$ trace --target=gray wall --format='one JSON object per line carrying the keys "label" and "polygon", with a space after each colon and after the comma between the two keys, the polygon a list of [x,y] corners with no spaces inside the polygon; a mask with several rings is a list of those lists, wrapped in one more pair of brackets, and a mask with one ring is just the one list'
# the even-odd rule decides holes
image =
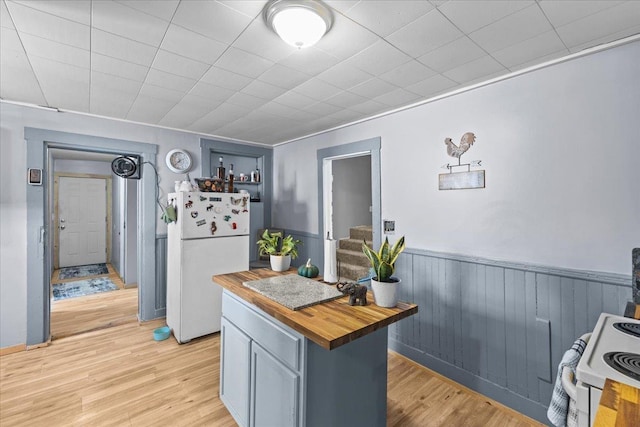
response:
{"label": "gray wall", "polygon": [[332,161],[333,183],[333,230],[332,239],[337,239],[349,237],[349,229],[354,226],[363,225],[371,225],[371,213],[369,209],[372,205],[371,192],[371,156],[361,156],[342,159]]}

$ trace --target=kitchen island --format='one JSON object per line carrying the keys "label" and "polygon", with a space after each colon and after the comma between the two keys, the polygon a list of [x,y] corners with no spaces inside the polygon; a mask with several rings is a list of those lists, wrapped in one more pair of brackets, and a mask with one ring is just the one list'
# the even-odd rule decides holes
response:
{"label": "kitchen island", "polygon": [[250,271],[214,276],[213,281],[223,287],[221,344],[220,395],[223,402],[240,426],[303,426],[307,427],[322,426],[386,426],[387,350],[387,325],[417,313],[418,307],[414,304],[400,302],[394,309],[375,306],[371,293],[368,297],[368,306],[349,306],[347,296],[294,311],[243,285],[247,282],[296,272],[277,273],[266,268]]}

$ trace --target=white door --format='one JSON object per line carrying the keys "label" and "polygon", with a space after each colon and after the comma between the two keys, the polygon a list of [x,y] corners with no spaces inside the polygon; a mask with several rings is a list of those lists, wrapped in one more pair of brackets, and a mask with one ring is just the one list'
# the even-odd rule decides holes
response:
{"label": "white door", "polygon": [[59,247],[59,266],[64,267],[100,263],[106,262],[106,179],[60,177],[58,193]]}

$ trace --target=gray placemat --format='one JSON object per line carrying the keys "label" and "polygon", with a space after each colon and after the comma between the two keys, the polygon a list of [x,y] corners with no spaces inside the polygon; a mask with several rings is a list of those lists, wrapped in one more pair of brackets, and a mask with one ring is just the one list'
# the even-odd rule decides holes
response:
{"label": "gray placemat", "polygon": [[292,310],[299,310],[320,303],[339,298],[344,295],[333,286],[326,284],[294,274],[243,282],[243,285]]}

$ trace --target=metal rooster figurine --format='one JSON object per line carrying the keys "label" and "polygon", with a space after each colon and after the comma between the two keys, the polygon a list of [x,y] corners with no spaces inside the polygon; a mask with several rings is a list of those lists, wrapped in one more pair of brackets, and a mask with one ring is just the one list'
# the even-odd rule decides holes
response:
{"label": "metal rooster figurine", "polygon": [[480,161],[473,161],[468,164],[461,164],[461,156],[468,151],[470,147],[474,144],[476,138],[474,132],[466,132],[462,137],[459,146],[452,142],[451,138],[446,137],[444,142],[447,147],[447,154],[452,157],[458,158],[458,165],[452,165],[448,164],[443,166],[450,170],[455,166],[480,166]]}

